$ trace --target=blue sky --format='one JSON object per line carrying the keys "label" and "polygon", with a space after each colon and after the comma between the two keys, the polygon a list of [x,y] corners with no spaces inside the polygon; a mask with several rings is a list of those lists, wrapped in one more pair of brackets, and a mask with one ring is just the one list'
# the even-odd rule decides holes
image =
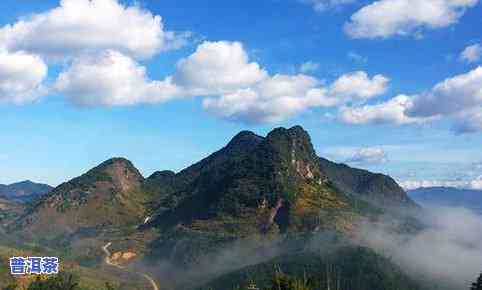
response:
{"label": "blue sky", "polygon": [[[477,188],[482,185],[482,115],[482,47],[482,5],[476,0],[428,0],[422,4],[414,0],[350,1],[330,0],[310,0],[210,1],[208,5],[199,1],[123,1],[107,0],[21,1],[3,0],[0,11],[0,129],[3,134],[0,144],[0,184],[29,179],[56,185],[83,172],[110,157],[121,156],[128,158],[147,176],[156,170],[179,170],[222,147],[240,130],[252,130],[263,136],[274,127],[301,125],[310,132],[314,146],[320,155],[341,162],[390,174],[407,186],[445,184]],[[401,4],[397,11],[391,12],[390,7]]]}

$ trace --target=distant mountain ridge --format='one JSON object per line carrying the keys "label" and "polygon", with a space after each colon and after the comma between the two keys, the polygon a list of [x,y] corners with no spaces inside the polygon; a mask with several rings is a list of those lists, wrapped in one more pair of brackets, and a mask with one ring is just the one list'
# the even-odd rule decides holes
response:
{"label": "distant mountain ridge", "polygon": [[464,207],[475,211],[482,214],[482,190],[462,189],[450,187],[427,187],[423,188],[420,188],[408,191],[409,196],[422,205],[432,206]]}
{"label": "distant mountain ridge", "polygon": [[35,198],[46,194],[54,188],[49,185],[38,183],[33,182],[29,180],[20,182],[14,183],[7,185],[0,184],[0,196],[10,200],[21,202],[25,202],[30,201]]}
{"label": "distant mountain ridge", "polygon": [[380,205],[391,207],[407,206],[412,207],[417,206],[407,194],[401,186],[399,186],[395,180],[389,176],[379,173],[375,173],[365,170],[351,167],[345,164],[339,164],[319,157],[321,169],[327,176],[338,188],[347,193],[359,195]]}

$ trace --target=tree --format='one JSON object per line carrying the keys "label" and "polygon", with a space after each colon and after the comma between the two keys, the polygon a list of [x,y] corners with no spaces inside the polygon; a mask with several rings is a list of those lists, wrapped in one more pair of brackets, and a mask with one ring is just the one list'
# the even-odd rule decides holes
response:
{"label": "tree", "polygon": [[482,273],[481,273],[478,278],[476,282],[472,283],[472,285],[471,290],[482,290]]}
{"label": "tree", "polygon": [[[28,286],[27,290],[82,290],[79,285],[78,278],[71,274],[61,273],[59,275],[53,276],[45,280],[41,280],[39,277],[33,282]],[[115,288],[109,283],[105,283],[105,290],[115,290]],[[16,288],[13,284],[12,287],[14,288],[5,288],[1,290],[15,290]]]}
{"label": "tree", "polygon": [[59,274],[59,275],[52,277],[42,281],[40,278],[37,278],[36,281],[32,282],[26,290],[78,290],[78,284],[77,279],[74,278],[72,274]]}

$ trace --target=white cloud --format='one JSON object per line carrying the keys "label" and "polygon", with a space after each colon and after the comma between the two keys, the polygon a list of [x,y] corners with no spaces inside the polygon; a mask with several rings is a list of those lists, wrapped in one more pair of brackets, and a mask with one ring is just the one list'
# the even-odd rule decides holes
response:
{"label": "white cloud", "polygon": [[342,107],[339,112],[338,119],[343,122],[349,124],[395,124],[399,125],[414,124],[420,124],[429,120],[425,118],[410,117],[405,114],[405,111],[413,106],[412,100],[409,96],[403,95],[399,95],[391,100],[373,105],[367,105],[359,107]]}
{"label": "white cloud", "polygon": [[348,51],[347,57],[354,62],[359,63],[366,63],[368,60],[368,58],[363,56],[358,53],[354,51],[350,51],[349,53]]}
{"label": "white cloud", "polygon": [[299,69],[301,73],[307,73],[314,72],[318,70],[320,66],[318,63],[312,61],[308,61],[304,63],[300,66],[300,69]]}
{"label": "white cloud", "polygon": [[147,78],[145,69],[129,57],[119,52],[109,50],[97,55],[86,55],[76,59],[70,67],[65,71],[61,73],[57,79],[55,86],[58,91],[68,97],[73,103],[84,106],[95,106],[99,105],[110,106],[115,106],[130,105],[144,103],[157,103],[181,96],[181,89],[174,85],[169,77],[162,81],[152,81]]}
{"label": "white cloud", "polygon": [[413,98],[413,106],[406,111],[408,115],[414,117],[425,117],[440,116],[452,118],[457,122],[453,129],[458,133],[465,133],[479,131],[482,129],[482,118],[481,114],[482,106],[482,67],[479,67],[467,73],[455,76],[435,85],[433,89],[426,93],[418,95]]}
{"label": "white cloud", "polygon": [[78,55],[87,51],[111,49],[117,50],[134,57],[149,58],[160,51],[178,47],[184,44],[186,35],[177,35],[164,29],[161,17],[152,15],[149,11],[142,9],[138,6],[125,6],[114,0],[62,0],[59,7],[40,14],[35,14],[19,21],[12,25],[7,25],[0,29],[0,42],[10,51],[23,50],[51,58],[58,59]]}
{"label": "white cloud", "polygon": [[324,87],[318,79],[304,75],[276,75],[265,79],[249,89],[242,89],[218,98],[209,98],[204,101],[204,108],[210,112],[228,119],[251,123],[276,122],[284,120],[308,109],[319,107],[331,107],[355,100],[362,102],[367,99],[381,93],[388,80],[381,75],[375,76],[371,80],[365,72],[357,72],[351,74],[343,75],[330,86]]}
{"label": "white cloud", "polygon": [[120,106],[163,102],[174,98],[187,97],[203,97],[203,108],[210,113],[226,119],[250,123],[279,122],[309,109],[319,107],[331,107],[354,101],[361,103],[384,92],[389,79],[379,74],[371,78],[364,72],[356,72],[343,75],[330,86],[324,86],[322,81],[304,74],[290,75],[270,75],[257,62],[251,62],[241,43],[224,41],[213,42],[205,41],[199,45],[193,54],[178,61],[174,74],[161,80],[151,80],[147,77],[145,68],[129,56],[117,51],[109,50],[99,53],[84,54],[75,58],[67,69],[58,76],[55,86],[57,91],[67,96],[73,103],[84,106]]}
{"label": "white cloud", "polygon": [[375,164],[384,163],[388,161],[387,155],[385,151],[381,148],[361,148],[355,152],[348,160],[346,160],[347,163],[366,164]]}
{"label": "white cloud", "polygon": [[430,92],[416,96],[414,99],[414,104],[408,113],[417,116],[425,116],[444,115],[457,113],[473,107],[482,105],[482,67],[479,67],[467,73],[455,76],[447,79],[442,82],[437,84]]}
{"label": "white cloud", "polygon": [[464,113],[460,114],[454,125],[452,129],[455,133],[459,134],[470,133],[482,132],[482,106],[473,110],[468,110]]}
{"label": "white cloud", "polygon": [[42,85],[43,81],[47,75],[47,67],[40,57],[23,52],[18,52],[10,53],[0,50],[0,103],[8,103],[21,104],[33,102],[46,93],[46,89]]}
{"label": "white cloud", "polygon": [[298,0],[301,2],[312,6],[314,10],[318,12],[322,12],[328,9],[331,9],[338,8],[345,5],[354,3],[358,0]]}
{"label": "white cloud", "polygon": [[413,96],[401,95],[382,103],[371,105],[348,107],[342,107],[339,112],[338,119],[345,123],[352,124],[382,124],[389,123],[398,125],[413,124],[420,124],[435,120],[446,118],[454,121],[453,130],[457,134],[478,132],[482,131],[482,67],[479,67],[469,72],[449,78],[437,84],[429,91]]}
{"label": "white cloud", "polygon": [[456,23],[464,15],[465,10],[476,5],[479,0],[426,0],[422,1],[418,0],[379,0],[365,6],[351,16],[351,20],[345,24],[345,32],[353,38],[387,38],[393,36],[405,36],[412,35],[419,36],[422,29],[435,29],[447,27]]}
{"label": "white cloud", "polygon": [[479,44],[475,44],[469,46],[464,49],[460,55],[459,59],[462,61],[468,62],[469,63],[473,63],[479,61],[482,57],[482,46]]}
{"label": "white cloud", "polygon": [[176,83],[180,85],[195,91],[198,94],[221,94],[230,91],[249,87],[261,81],[267,77],[267,72],[260,68],[259,64],[253,62],[249,62],[248,56],[241,43],[224,41],[214,42],[210,42],[206,41],[199,45],[195,52],[188,57],[179,61],[177,65],[177,70],[173,78]]}
{"label": "white cloud", "polygon": [[315,88],[318,83],[317,79],[304,75],[296,75],[292,76],[284,75],[276,75],[261,82],[252,88],[238,90],[232,93],[224,95],[218,98],[209,98],[204,100],[203,105],[206,110],[214,114],[227,119],[251,123],[279,122],[286,119],[311,107],[315,107],[320,105],[319,97],[323,96],[319,89]]}
{"label": "white cloud", "polygon": [[184,92],[190,95],[208,97],[203,102],[204,109],[213,114],[227,119],[251,123],[278,122],[284,120],[308,109],[316,107],[331,107],[355,99],[364,100],[382,93],[385,89],[388,79],[380,75],[374,76],[371,80],[366,73],[360,72],[344,75],[331,87],[324,88],[321,81],[313,77],[302,74],[292,75],[277,74],[272,76],[256,62],[251,62],[242,44],[237,42],[218,41],[220,42],[203,42],[192,55],[178,62],[176,71],[172,79],[176,85],[183,88]]}
{"label": "white cloud", "polygon": [[386,92],[389,80],[389,79],[382,75],[375,75],[371,80],[366,72],[360,71],[350,73],[343,75],[334,82],[331,86],[330,93],[336,96],[339,96],[344,99],[351,100],[355,100],[360,99],[365,101],[376,96],[382,95]]}
{"label": "white cloud", "polygon": [[466,189],[482,190],[482,175],[472,180],[407,180],[398,182],[400,186],[407,190],[411,190],[419,188],[436,187],[452,187]]}

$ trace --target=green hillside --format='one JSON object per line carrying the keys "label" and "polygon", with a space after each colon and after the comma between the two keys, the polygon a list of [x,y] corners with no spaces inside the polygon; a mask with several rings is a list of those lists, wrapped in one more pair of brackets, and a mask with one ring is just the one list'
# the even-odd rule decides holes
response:
{"label": "green hillside", "polygon": [[[103,247],[108,243],[112,245],[111,251],[120,257],[126,252],[135,259],[122,261],[123,265],[138,268],[153,267],[156,277],[169,280],[183,273],[178,269],[194,269],[205,266],[206,260],[221,254],[233,245],[243,248],[247,260],[251,261],[251,256],[271,248],[274,243],[282,243],[283,250],[272,263],[263,264],[266,260],[259,260],[261,268],[269,269],[260,281],[273,278],[273,264],[283,264],[288,274],[299,275],[295,267],[314,267],[310,274],[320,281],[319,267],[335,264],[343,269],[346,286],[354,282],[354,267],[370,264],[359,277],[368,288],[375,278],[383,282],[382,286],[400,283],[401,287],[384,289],[417,289],[400,282],[404,277],[394,265],[365,249],[339,251],[335,254],[311,259],[305,249],[309,242],[305,237],[328,231],[347,239],[355,235],[359,224],[383,216],[384,220],[400,218],[391,214],[391,207],[411,209],[417,207],[390,177],[350,168],[327,161],[317,156],[308,134],[303,128],[297,126],[289,129],[279,128],[262,137],[247,131],[240,132],[223,148],[204,159],[177,173],[168,170],[156,172],[145,179],[129,160],[121,158],[110,159],[80,176],[62,184],[18,213],[18,218],[12,218],[6,228],[11,236],[25,239],[32,247],[45,248],[84,269],[80,280],[91,284],[106,283],[98,277],[111,277],[110,268],[106,272]],[[246,277],[237,275],[236,269],[248,265],[233,263],[230,274],[215,271],[193,280],[196,286],[222,274],[231,275],[236,283],[222,284],[231,287]],[[169,265],[167,273],[158,269],[160,265]],[[89,270],[99,271],[97,277],[88,275]],[[120,270],[121,274],[128,276],[129,271]],[[172,285],[179,286],[177,277]],[[345,259],[355,259],[348,264]]]}
{"label": "green hillside", "polygon": [[198,289],[246,289],[251,283],[262,289],[268,289],[272,288],[277,275],[296,277],[300,280],[305,280],[307,285],[311,289],[333,289],[356,290],[415,290],[420,289],[416,282],[411,279],[389,260],[376,254],[367,248],[348,246],[342,246],[327,254],[321,254],[317,252],[303,252],[281,256],[266,262],[244,268],[222,276],[204,285]]}

